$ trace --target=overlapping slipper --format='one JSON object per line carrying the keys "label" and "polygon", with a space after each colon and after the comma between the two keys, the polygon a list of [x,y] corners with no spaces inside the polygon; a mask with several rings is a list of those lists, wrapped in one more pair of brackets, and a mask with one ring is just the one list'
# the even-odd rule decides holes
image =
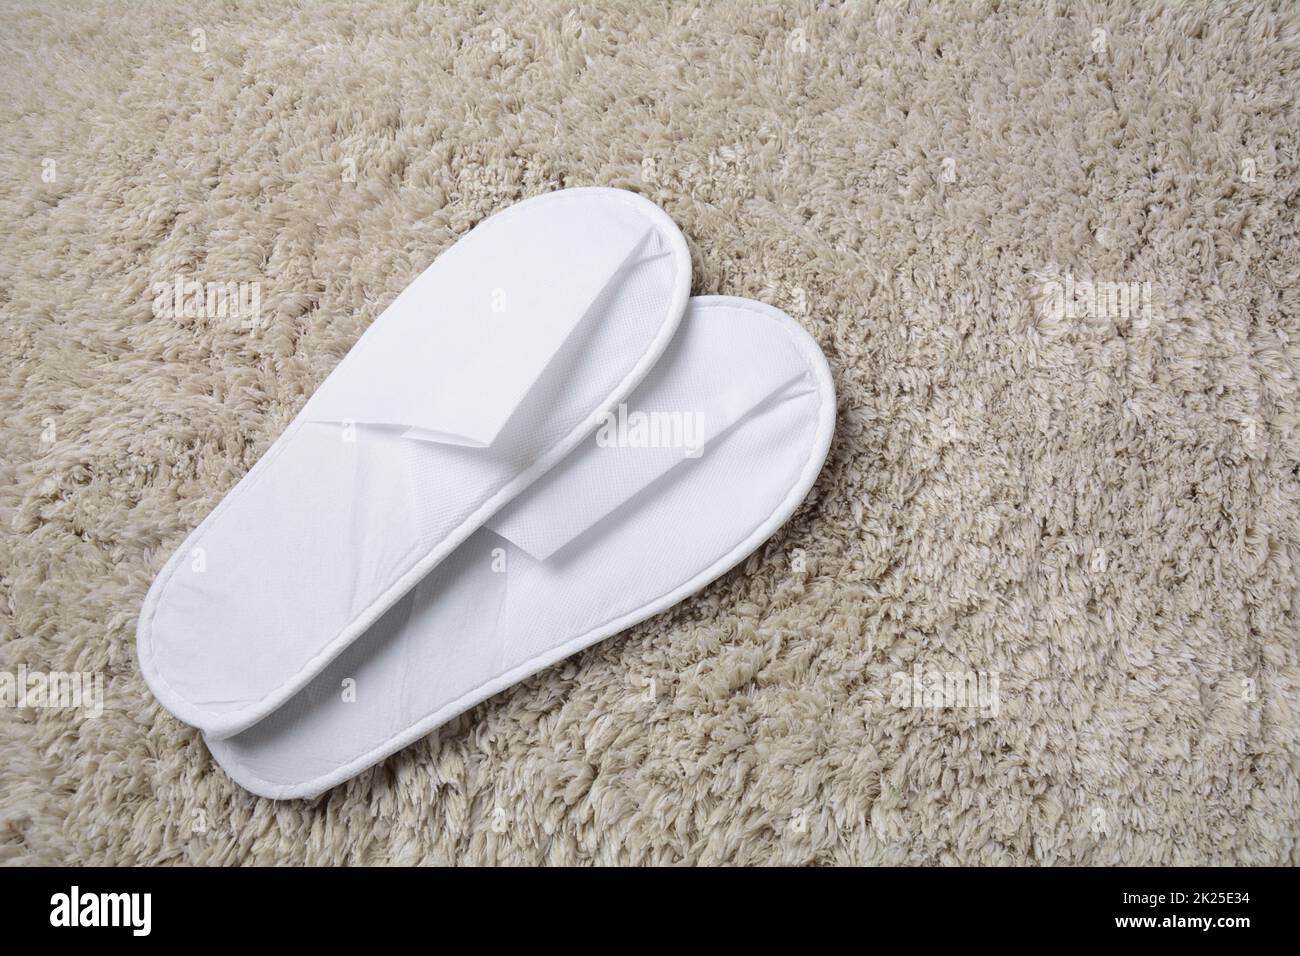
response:
{"label": "overlapping slipper", "polygon": [[670,218],[654,204],[626,191],[599,188],[559,191],[519,203],[478,225],[432,264],[375,321],[271,448],[188,538],[163,568],[146,597],[136,633],[141,672],[160,702],[175,715],[215,738],[245,730],[283,704],[500,508],[576,447],[653,366],[673,336],[689,297],[690,261],[685,240]]}
{"label": "overlapping slipper", "polygon": [[537,671],[672,606],[742,561],[788,519],[809,491],[827,454],[834,423],[834,390],[824,358],[812,338],[790,318],[770,307],[740,298],[696,298],[669,349],[628,401],[581,446],[476,532],[288,703],[241,735],[207,742],[215,758],[238,783],[254,793],[277,798],[310,797],[346,780],[473,706]]}

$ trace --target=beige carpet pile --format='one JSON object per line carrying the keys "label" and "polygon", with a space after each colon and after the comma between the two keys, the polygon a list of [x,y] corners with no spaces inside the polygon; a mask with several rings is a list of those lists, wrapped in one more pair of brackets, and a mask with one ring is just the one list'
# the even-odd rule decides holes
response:
{"label": "beige carpet pile", "polygon": [[[1300,855],[1300,402],[1299,8],[1289,3],[668,4],[655,2],[58,4],[5,2],[0,16],[0,669],[102,673],[105,711],[0,707],[0,861],[55,863],[1295,863]],[[760,552],[693,599],[490,700],[417,745],[317,800],[276,804],[242,792],[213,764],[199,735],[161,710],[138,675],[134,623],[149,583],[169,554],[264,452],[339,358],[405,285],[475,223],[525,197],[576,184],[632,188],[662,205],[692,242],[695,292],[757,297],[791,312],[821,343],[837,380],[840,419],[829,462],[804,507]],[[257,282],[260,320],[155,313],[155,284]],[[982,705],[907,690],[929,674],[989,689]]]}

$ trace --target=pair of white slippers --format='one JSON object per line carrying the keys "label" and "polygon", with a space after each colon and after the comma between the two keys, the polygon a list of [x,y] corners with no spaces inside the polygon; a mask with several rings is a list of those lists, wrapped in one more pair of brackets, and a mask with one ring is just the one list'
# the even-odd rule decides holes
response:
{"label": "pair of white slippers", "polygon": [[831,376],[817,344],[794,320],[768,305],[730,297],[689,298],[690,259],[685,238],[662,209],[628,191],[584,187],[522,201],[474,228],[421,274],[370,327],[276,442],[166,563],[145,599],[136,636],[142,673],[158,700],[175,716],[201,729],[216,760],[241,787],[270,798],[312,797],[352,777],[495,693],[686,598],[743,560],[789,518],[811,487],[829,450],[835,406]]}

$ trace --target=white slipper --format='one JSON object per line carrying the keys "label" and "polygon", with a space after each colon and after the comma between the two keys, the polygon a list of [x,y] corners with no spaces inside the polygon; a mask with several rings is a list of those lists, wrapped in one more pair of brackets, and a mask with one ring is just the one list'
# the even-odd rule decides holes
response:
{"label": "white slipper", "polygon": [[827,454],[834,424],[834,392],[827,364],[813,339],[794,321],[774,308],[738,298],[695,298],[671,346],[615,417],[467,540],[327,667],[310,685],[270,716],[238,735],[207,744],[234,781],[256,794],[277,798],[310,797],[339,784],[507,686],[689,597],[749,555],[789,518],[811,487]]}
{"label": "white slipper", "polygon": [[434,262],[375,321],[276,442],[166,563],[148,594],[138,624],[137,645],[142,672],[159,701],[176,716],[216,738],[245,730],[289,699],[504,505],[566,456],[657,362],[680,321],[689,295],[690,259],[685,240],[670,218],[654,204],[627,191],[596,188],[559,191],[521,202],[477,226]]}

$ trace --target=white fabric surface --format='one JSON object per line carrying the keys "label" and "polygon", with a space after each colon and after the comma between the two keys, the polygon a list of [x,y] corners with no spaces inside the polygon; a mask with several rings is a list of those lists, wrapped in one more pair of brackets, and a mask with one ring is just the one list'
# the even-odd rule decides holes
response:
{"label": "white fabric surface", "polygon": [[568,454],[649,371],[671,339],[689,295],[690,261],[684,238],[660,208],[630,192],[597,188],[559,191],[519,203],[477,226],[419,276],[369,328],[275,444],[178,549],[155,580],[141,612],[137,641],[142,673],[164,707],[214,738],[244,731],[288,700],[497,510]]}
{"label": "white fabric surface", "polygon": [[279,798],[312,796],[353,776],[496,692],[685,598],[743,560],[789,518],[811,487],[827,454],[834,424],[834,393],[829,371],[816,343],[791,319],[772,307],[740,299],[709,297],[696,299],[664,357],[627,401],[627,412],[702,414],[706,439],[696,456],[677,448],[601,446],[594,435],[458,548],[288,703],[240,735],[207,741],[216,759],[238,783],[257,794]]}

